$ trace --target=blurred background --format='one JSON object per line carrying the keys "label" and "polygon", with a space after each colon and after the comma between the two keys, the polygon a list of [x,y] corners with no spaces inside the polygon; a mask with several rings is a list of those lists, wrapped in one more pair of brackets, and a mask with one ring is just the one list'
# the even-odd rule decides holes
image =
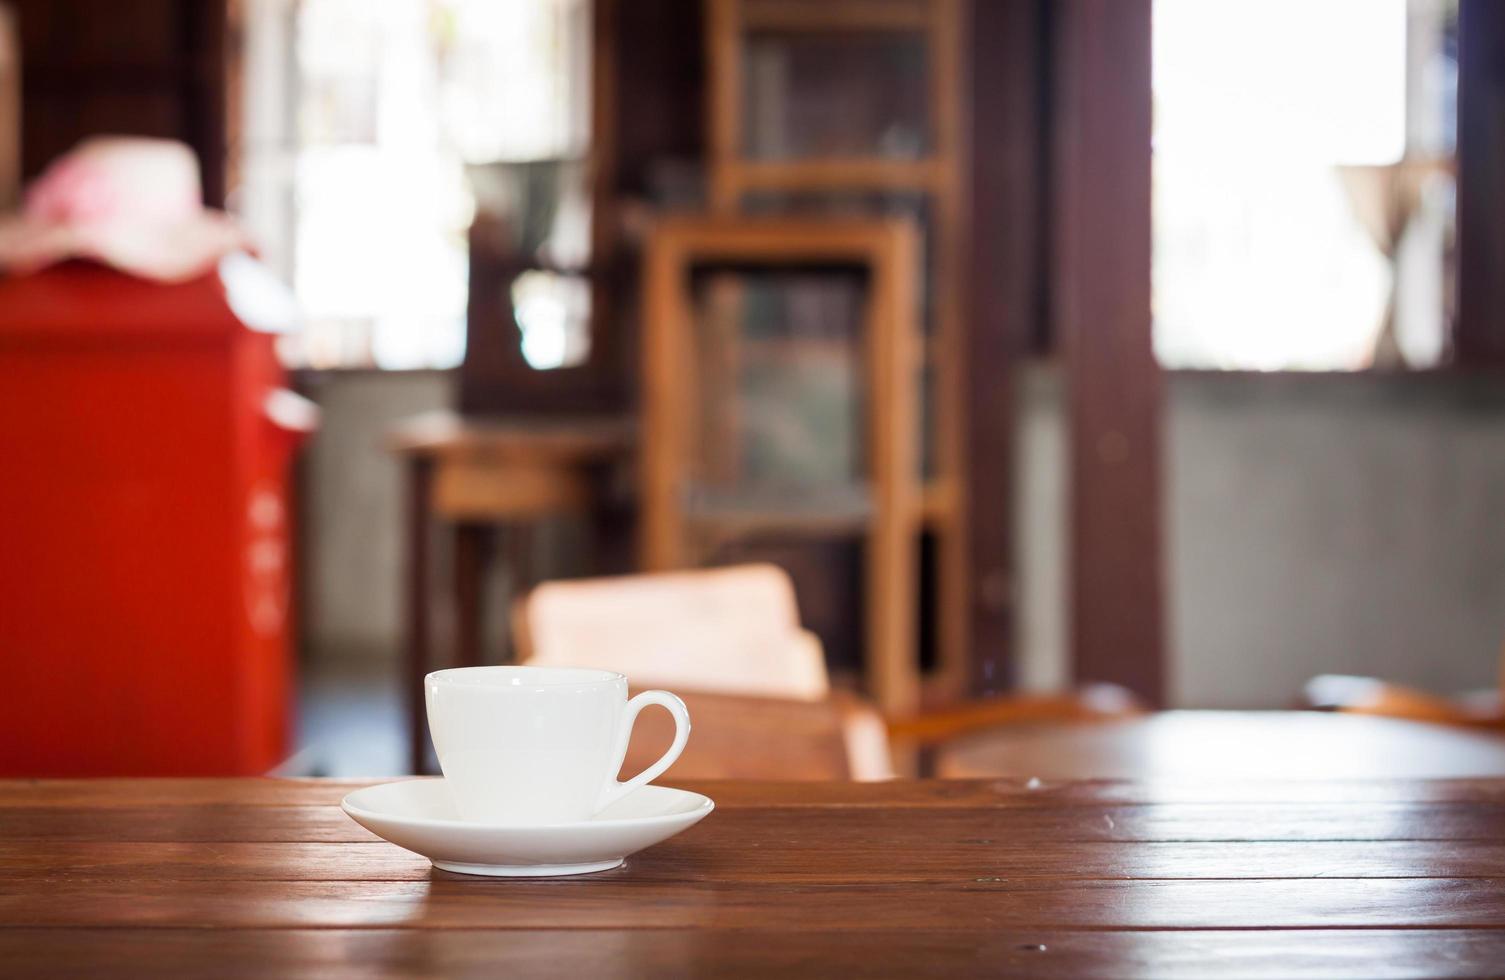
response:
{"label": "blurred background", "polygon": [[[177,139],[196,155],[205,205],[229,211],[255,242],[251,292],[283,313],[275,333],[257,332],[222,262],[202,281],[152,284],[71,262],[0,282],[1,482],[0,645],[19,736],[0,757],[9,775],[268,771],[371,776],[427,766],[415,696],[423,671],[448,664],[623,658],[628,674],[733,695],[769,696],[740,666],[686,667],[733,629],[706,612],[757,590],[685,594],[684,607],[609,593],[579,613],[581,655],[548,654],[540,582],[769,563],[786,574],[821,669],[812,699],[850,691],[886,725],[989,709],[988,724],[1028,723],[1104,707],[1262,709],[1333,705],[1353,689],[1307,685],[1317,675],[1365,675],[1432,693],[1466,719],[1493,718],[1490,699],[1443,701],[1455,692],[1497,689],[1505,619],[1505,385],[1505,9],[1487,0],[847,0],[814,5],[771,0],[11,0],[0,4],[0,204],[22,208],[22,190],[83,139],[110,134]],[[660,613],[657,643],[685,652],[666,667],[626,640],[600,608],[642,601]],[[76,748],[55,741],[60,719],[89,731]],[[286,438],[246,433],[265,414]]]}

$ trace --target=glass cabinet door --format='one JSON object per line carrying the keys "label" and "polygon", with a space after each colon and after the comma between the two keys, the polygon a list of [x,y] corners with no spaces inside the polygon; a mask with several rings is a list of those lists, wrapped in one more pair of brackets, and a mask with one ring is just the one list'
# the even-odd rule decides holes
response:
{"label": "glass cabinet door", "polygon": [[919,159],[931,152],[933,139],[928,111],[928,52],[923,34],[878,31],[834,34],[803,32],[752,31],[743,36],[742,155],[747,160],[785,160],[814,158]]}
{"label": "glass cabinet door", "polygon": [[822,502],[861,492],[867,465],[864,446],[863,334],[868,292],[865,269],[699,268],[691,275],[692,359],[697,411],[693,412],[691,436],[693,497],[704,506],[777,504],[781,507]]}

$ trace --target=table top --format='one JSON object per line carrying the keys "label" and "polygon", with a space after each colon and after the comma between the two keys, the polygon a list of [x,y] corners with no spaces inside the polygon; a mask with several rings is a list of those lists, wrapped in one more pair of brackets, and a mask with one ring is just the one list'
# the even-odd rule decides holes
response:
{"label": "table top", "polygon": [[403,420],[390,431],[386,440],[389,450],[401,454],[426,457],[544,456],[565,460],[595,459],[624,454],[636,444],[637,422],[630,416],[613,417],[509,418],[468,417],[447,411],[431,411]]}
{"label": "table top", "polygon": [[0,962],[16,975],[319,975],[353,973],[599,976],[758,975],[993,975],[1010,971],[1033,976],[1478,976],[1505,968],[1505,779],[1060,781],[999,779],[988,781],[694,784],[717,801],[718,810],[694,828],[598,876],[532,881],[474,878],[434,870],[420,857],[380,841],[346,818],[336,803],[355,783],[263,780],[0,781]]}
{"label": "table top", "polygon": [[959,779],[1009,775],[1083,779],[1345,779],[1372,778],[1505,777],[1505,735],[1381,717],[1306,711],[1169,711],[1099,723],[1015,726],[947,744],[939,774]]}

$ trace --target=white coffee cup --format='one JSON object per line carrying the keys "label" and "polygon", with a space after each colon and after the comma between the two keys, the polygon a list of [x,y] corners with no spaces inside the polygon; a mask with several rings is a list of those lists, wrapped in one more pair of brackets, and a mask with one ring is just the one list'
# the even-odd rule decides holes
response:
{"label": "white coffee cup", "polygon": [[[685,704],[674,694],[660,690],[645,691],[628,700],[626,677],[606,670],[516,666],[490,666],[440,670],[426,675],[425,686],[429,728],[445,779],[461,817],[467,821],[510,826],[559,824],[587,820],[618,799],[662,774],[681,755],[691,727]],[[617,780],[637,714],[648,705],[661,705],[674,716],[676,730],[672,745],[654,764],[624,783]]]}

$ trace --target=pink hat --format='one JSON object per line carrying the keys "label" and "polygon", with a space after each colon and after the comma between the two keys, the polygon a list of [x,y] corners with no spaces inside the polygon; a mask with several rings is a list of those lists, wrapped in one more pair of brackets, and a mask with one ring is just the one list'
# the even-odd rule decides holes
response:
{"label": "pink hat", "polygon": [[227,215],[203,208],[197,161],[189,147],[175,141],[129,137],[99,137],[86,140],[55,162],[28,189],[21,213],[0,220],[0,270],[26,273],[69,258],[89,258],[138,276],[163,281],[181,281],[205,272],[231,251],[249,248],[249,240]]}

